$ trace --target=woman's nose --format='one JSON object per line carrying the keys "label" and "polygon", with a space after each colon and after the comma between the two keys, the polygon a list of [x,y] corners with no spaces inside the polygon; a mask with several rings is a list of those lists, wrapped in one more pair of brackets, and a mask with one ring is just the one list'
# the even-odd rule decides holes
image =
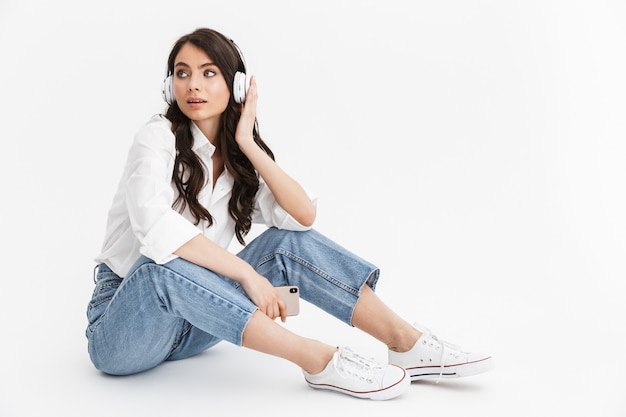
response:
{"label": "woman's nose", "polygon": [[200,82],[196,77],[192,76],[189,78],[188,89],[190,91],[194,90],[198,91],[199,90]]}

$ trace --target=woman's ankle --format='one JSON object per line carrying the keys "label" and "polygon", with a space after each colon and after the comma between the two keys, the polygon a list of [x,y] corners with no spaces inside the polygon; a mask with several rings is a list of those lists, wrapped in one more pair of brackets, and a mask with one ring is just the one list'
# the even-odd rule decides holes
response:
{"label": "woman's ankle", "polygon": [[323,344],[319,342],[321,346],[317,349],[316,349],[314,354],[309,357],[303,364],[302,369],[310,374],[317,374],[323,371],[328,365],[337,349],[338,348]]}
{"label": "woman's ankle", "polygon": [[387,344],[389,350],[396,352],[406,352],[412,349],[421,336],[422,334],[419,330],[412,326],[409,329],[398,331],[396,338],[392,342]]}

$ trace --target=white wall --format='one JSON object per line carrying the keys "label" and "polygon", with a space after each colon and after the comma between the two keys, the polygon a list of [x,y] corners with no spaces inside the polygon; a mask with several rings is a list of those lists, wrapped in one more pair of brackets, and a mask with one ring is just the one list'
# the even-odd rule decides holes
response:
{"label": "white wall", "polygon": [[[261,132],[285,169],[320,196],[317,228],[382,267],[379,293],[402,314],[441,330],[450,339],[469,340],[500,355],[502,366],[529,380],[545,369],[537,384],[548,393],[555,377],[581,381],[569,393],[583,402],[574,409],[624,411],[624,401],[614,396],[618,373],[612,360],[624,323],[626,224],[625,166],[626,4],[620,1],[465,1],[251,1],[105,2],[4,0],[0,6],[0,66],[2,141],[0,230],[4,253],[0,313],[4,341],[0,348],[0,414],[16,415],[27,406],[33,376],[44,372],[60,356],[67,367],[86,366],[84,312],[91,289],[91,269],[103,235],[105,218],[133,134],[153,114],[164,110],[159,91],[169,49],[179,36],[203,25],[217,29],[236,40],[256,76],[260,91],[259,118]],[[326,318],[313,315],[321,335]],[[592,361],[580,369],[576,363],[582,356]]]}

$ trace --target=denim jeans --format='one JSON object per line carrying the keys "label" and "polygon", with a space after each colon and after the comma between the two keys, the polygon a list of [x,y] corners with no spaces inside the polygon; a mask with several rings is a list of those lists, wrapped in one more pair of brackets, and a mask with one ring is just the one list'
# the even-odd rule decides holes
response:
{"label": "denim jeans", "polygon": [[[204,351],[222,340],[241,346],[244,329],[257,308],[237,282],[180,258],[161,265],[141,256],[123,280],[103,264],[99,265],[95,288],[87,309],[88,326],[86,331],[89,355],[96,368],[110,374],[125,375],[148,370],[167,360],[184,359]],[[347,250],[316,231],[295,232],[270,228],[247,245],[238,255],[254,267],[256,271],[267,278],[274,286],[298,285],[302,299],[308,301],[348,324],[352,324],[352,315],[362,287],[367,284],[374,290],[379,274],[378,268]]]}

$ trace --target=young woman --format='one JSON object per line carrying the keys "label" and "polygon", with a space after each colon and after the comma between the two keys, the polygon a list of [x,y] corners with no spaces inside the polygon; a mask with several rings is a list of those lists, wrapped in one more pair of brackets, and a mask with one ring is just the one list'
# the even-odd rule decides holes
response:
{"label": "young woman", "polygon": [[[148,370],[167,360],[178,360],[198,354],[223,340],[288,360],[302,368],[305,380],[313,388],[333,390],[362,398],[378,400],[393,398],[404,392],[413,380],[473,375],[492,368],[491,356],[464,352],[405,322],[373,293],[380,271],[374,266],[312,229],[316,214],[315,198],[275,163],[273,153],[259,135],[256,118],[257,90],[253,77],[247,85],[243,57],[234,42],[212,29],[199,29],[178,39],[170,53],[163,95],[169,105],[166,114],[154,116],[137,133],[111,207],[102,251],[97,257],[96,286],[87,310],[88,324],[86,332],[90,357],[96,368],[110,374],[125,375]],[[376,363],[350,350],[296,335],[275,320],[286,318],[286,305],[276,286],[297,285],[302,298],[313,303],[349,325],[358,327],[389,347],[389,364]],[[226,249],[234,236],[242,244],[254,221],[269,227],[235,256]]]}

